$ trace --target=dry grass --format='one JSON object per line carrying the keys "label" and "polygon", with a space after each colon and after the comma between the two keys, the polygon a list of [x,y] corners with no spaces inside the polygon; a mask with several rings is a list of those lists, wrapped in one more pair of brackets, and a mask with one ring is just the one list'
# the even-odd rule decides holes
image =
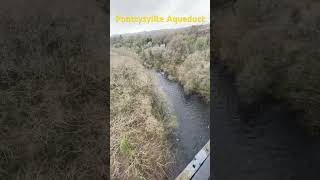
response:
{"label": "dry grass", "polygon": [[[106,108],[107,91],[106,60],[105,50],[107,49],[104,25],[106,21],[106,16],[98,4],[85,2],[81,0],[77,3],[78,7],[83,7],[87,10],[92,10],[95,14],[86,14],[87,18],[83,17],[84,11],[78,12],[82,16],[72,16],[66,13],[49,13],[55,9],[67,8],[68,12],[73,10],[68,4],[58,0],[52,4],[45,0],[41,1],[42,6],[38,9],[39,1],[31,0],[26,3],[20,4],[16,1],[10,1],[12,8],[18,14],[10,14],[14,11],[4,11],[6,2],[0,5],[0,126],[0,179],[44,179],[48,180],[63,179],[106,179],[108,173],[106,148],[107,144],[106,137],[107,133]],[[43,13],[37,12],[41,8]],[[96,21],[91,21],[94,17]]]}
{"label": "dry grass", "polygon": [[155,90],[151,76],[134,56],[127,56],[129,52],[117,49],[111,51],[111,80],[110,84],[111,92],[110,100],[111,106],[111,115],[110,138],[111,144],[110,148],[111,156],[111,179],[165,179],[167,174],[166,169],[168,167],[169,149],[166,139],[166,134],[165,119],[159,119],[154,113]]}

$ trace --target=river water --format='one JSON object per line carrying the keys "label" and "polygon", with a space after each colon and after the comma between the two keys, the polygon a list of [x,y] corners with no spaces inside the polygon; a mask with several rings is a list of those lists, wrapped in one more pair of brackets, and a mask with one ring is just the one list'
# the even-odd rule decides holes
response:
{"label": "river water", "polygon": [[176,126],[174,130],[174,134],[171,140],[173,146],[172,148],[176,158],[175,159],[176,162],[173,167],[170,176],[173,179],[181,172],[194,157],[199,150],[206,144],[210,137],[210,105],[204,102],[199,96],[193,95],[187,95],[185,94],[182,86],[176,82],[168,80],[165,76],[160,73],[156,72],[156,80],[160,87],[165,92],[165,97],[172,112],[176,117]]}
{"label": "river water", "polygon": [[212,80],[213,86],[211,93],[214,97],[212,117],[213,131],[211,139],[214,141],[213,156],[213,164],[214,168],[213,175],[214,179],[219,180],[316,180],[320,179],[320,141],[319,137],[309,137],[296,122],[300,117],[296,113],[292,112],[288,109],[286,104],[280,103],[267,103],[254,107],[255,110],[248,112],[243,112],[235,89],[235,85],[230,75],[226,72],[222,66],[214,63]]}

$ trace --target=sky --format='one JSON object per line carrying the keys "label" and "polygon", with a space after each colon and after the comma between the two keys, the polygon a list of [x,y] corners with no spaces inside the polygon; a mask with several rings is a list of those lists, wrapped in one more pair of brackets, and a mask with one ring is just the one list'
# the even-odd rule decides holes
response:
{"label": "sky", "polygon": [[165,19],[169,16],[205,16],[205,24],[209,24],[210,20],[210,0],[151,0],[111,0],[110,5],[110,35],[119,34],[130,33],[163,29],[168,29],[179,28],[193,25],[202,24],[200,23],[186,23],[176,24],[171,22],[155,23],[146,24],[130,23],[126,23],[116,22],[116,16],[163,16]]}

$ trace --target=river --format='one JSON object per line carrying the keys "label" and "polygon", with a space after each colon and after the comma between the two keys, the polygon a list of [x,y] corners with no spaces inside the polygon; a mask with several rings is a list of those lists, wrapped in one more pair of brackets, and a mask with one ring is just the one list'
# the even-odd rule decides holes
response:
{"label": "river", "polygon": [[173,147],[173,151],[175,155],[175,163],[170,176],[173,179],[181,172],[194,157],[199,150],[206,144],[209,139],[210,135],[210,105],[204,102],[203,99],[198,96],[194,95],[186,95],[184,91],[182,86],[176,82],[168,80],[163,74],[156,72],[156,80],[158,84],[162,89],[164,91],[166,100],[172,113],[176,116],[176,126],[173,132],[173,137],[171,140]]}
{"label": "river", "polygon": [[213,124],[211,138],[215,145],[212,150],[214,155],[212,160],[214,168],[213,177],[217,180],[315,180],[320,179],[320,138],[308,136],[296,122],[299,117],[296,113],[290,111],[285,103],[271,102],[254,107],[255,110],[248,112],[243,112],[239,100],[234,82],[230,74],[226,73],[225,69],[220,64],[213,64],[212,88],[210,93],[214,96],[211,124]]}

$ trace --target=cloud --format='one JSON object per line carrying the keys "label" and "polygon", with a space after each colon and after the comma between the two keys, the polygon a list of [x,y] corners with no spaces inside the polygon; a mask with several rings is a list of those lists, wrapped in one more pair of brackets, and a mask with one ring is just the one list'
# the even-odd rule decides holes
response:
{"label": "cloud", "polygon": [[210,0],[196,0],[198,1],[190,0],[132,0],[111,0],[110,7],[110,35],[116,34],[131,33],[135,32],[155,30],[162,29],[168,29],[184,27],[193,25],[198,23],[183,23],[179,24],[169,23],[158,23],[144,24],[126,23],[122,23],[116,22],[116,16],[162,16],[165,18],[168,16],[205,16],[206,23],[209,23],[210,13]]}

